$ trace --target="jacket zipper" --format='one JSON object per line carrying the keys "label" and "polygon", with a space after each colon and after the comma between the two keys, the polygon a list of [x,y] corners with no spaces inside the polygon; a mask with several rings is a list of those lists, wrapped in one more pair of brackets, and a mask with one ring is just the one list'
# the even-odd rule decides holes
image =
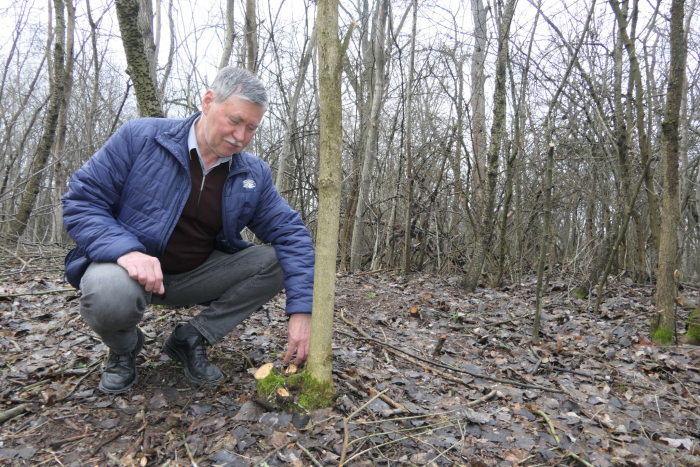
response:
{"label": "jacket zipper", "polygon": [[[165,247],[164,244],[165,237],[171,232],[174,227],[174,220],[177,214],[182,212],[179,205],[177,209],[173,210],[168,221],[166,229],[164,229],[163,233],[159,242],[158,251],[158,255],[161,260],[163,256]],[[178,182],[174,191],[177,191],[181,184],[181,177],[179,177]],[[177,203],[181,205],[181,202]]]}

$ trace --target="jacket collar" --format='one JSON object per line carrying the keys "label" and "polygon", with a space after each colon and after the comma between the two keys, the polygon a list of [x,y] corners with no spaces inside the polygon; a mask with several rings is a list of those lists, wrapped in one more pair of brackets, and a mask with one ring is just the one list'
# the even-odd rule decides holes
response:
{"label": "jacket collar", "polygon": [[187,141],[190,128],[195,120],[200,116],[201,112],[198,112],[183,120],[176,121],[175,125],[169,129],[157,135],[155,139],[166,149],[173,154],[176,158],[185,168],[189,169],[189,154]]}

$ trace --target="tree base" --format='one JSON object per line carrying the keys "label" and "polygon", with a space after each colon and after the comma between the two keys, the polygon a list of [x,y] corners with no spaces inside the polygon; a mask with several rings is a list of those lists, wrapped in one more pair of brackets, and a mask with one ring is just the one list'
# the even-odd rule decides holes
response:
{"label": "tree base", "polygon": [[654,342],[659,344],[666,345],[673,343],[674,331],[671,329],[667,329],[659,326],[653,333],[651,337]]}
{"label": "tree base", "polygon": [[335,401],[337,394],[332,383],[319,382],[307,372],[298,374],[282,375],[271,362],[259,368],[255,375],[257,395],[276,410],[294,413],[292,412],[312,411],[331,406]]}
{"label": "tree base", "polygon": [[686,337],[687,343],[694,345],[700,345],[700,313],[697,308],[690,315],[687,322],[688,326]]}
{"label": "tree base", "polygon": [[577,287],[572,293],[575,298],[582,300],[587,298],[588,294],[583,287]]}

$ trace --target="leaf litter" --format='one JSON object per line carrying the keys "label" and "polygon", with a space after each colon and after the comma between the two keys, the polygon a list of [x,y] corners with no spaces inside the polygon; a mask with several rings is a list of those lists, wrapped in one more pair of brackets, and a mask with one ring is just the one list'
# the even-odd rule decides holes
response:
{"label": "leaf litter", "polygon": [[[610,466],[699,465],[700,413],[700,350],[689,345],[655,346],[648,341],[648,314],[654,311],[651,286],[616,282],[611,284],[599,315],[592,314],[592,303],[570,296],[565,278],[552,279],[546,296],[540,346],[531,345],[535,279],[498,289],[480,289],[469,295],[459,289],[459,277],[440,277],[417,274],[407,277],[389,272],[337,276],[333,379],[339,395],[333,407],[306,415],[269,412],[255,401],[252,369],[272,360],[279,366],[286,349],[286,323],[282,293],[210,351],[211,360],[228,376],[218,388],[194,387],[185,380],[181,368],[161,353],[160,346],[176,324],[198,313],[203,307],[176,309],[149,307],[141,324],[147,341],[137,361],[140,383],[126,395],[110,396],[98,392],[99,370],[107,349],[81,320],[76,291],[0,298],[0,412],[21,409],[0,427],[0,462],[8,465],[241,466],[266,465],[383,465],[448,465],[483,466],[585,465]],[[63,288],[60,277],[34,274],[11,275],[12,281],[0,283],[0,294],[21,294]],[[446,336],[441,349],[434,351],[441,336]],[[697,291],[684,290],[685,295],[697,297]],[[688,315],[679,309],[679,321]]]}

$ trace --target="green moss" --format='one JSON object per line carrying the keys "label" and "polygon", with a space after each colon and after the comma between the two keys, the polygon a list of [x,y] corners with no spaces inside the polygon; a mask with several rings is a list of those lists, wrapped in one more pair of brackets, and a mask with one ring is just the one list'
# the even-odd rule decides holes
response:
{"label": "green moss", "polygon": [[328,407],[332,405],[337,396],[335,389],[332,382],[321,382],[314,379],[309,373],[303,372],[297,382],[302,382],[302,390],[297,402],[301,406],[310,411]]}
{"label": "green moss", "polygon": [[662,328],[664,327],[660,327],[652,334],[652,341],[662,344],[668,344],[672,343],[674,334],[672,329]]}
{"label": "green moss", "polygon": [[582,287],[577,287],[573,292],[574,297],[582,300],[587,298],[587,295]]}
{"label": "green moss", "polygon": [[287,382],[290,389],[295,390],[299,390],[302,388],[304,380],[305,374],[306,373],[299,373],[290,376]]}
{"label": "green moss", "polygon": [[285,386],[285,378],[276,371],[272,371],[267,377],[263,379],[256,382],[258,394],[266,398],[273,392],[276,388]]}
{"label": "green moss", "polygon": [[700,345],[700,323],[700,317],[697,311],[693,311],[689,317],[688,321],[688,325],[687,338],[691,344]]}

